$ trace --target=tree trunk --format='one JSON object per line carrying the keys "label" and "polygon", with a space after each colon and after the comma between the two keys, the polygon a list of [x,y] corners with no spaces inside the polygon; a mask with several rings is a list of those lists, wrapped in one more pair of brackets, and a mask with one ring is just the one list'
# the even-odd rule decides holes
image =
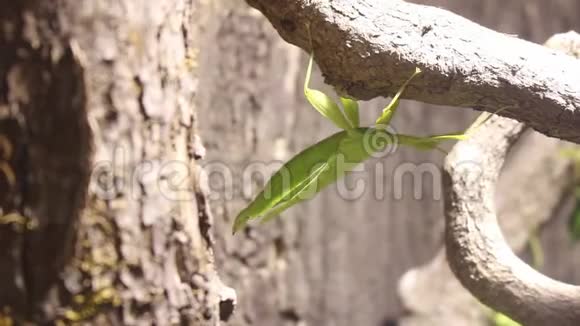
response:
{"label": "tree trunk", "polygon": [[[367,182],[365,194],[356,200],[340,199],[339,189],[327,190],[318,199],[291,210],[275,223],[246,230],[241,236],[229,236],[233,216],[256,191],[260,180],[249,190],[242,188],[242,172],[272,168],[269,162],[288,159],[293,153],[334,130],[304,103],[301,89],[306,56],[298,49],[285,44],[259,13],[239,1],[160,0],[82,1],[0,0],[0,322],[123,324],[167,324],[214,325],[230,316],[236,296],[217,276],[213,255],[213,235],[216,239],[216,264],[226,284],[233,285],[241,298],[231,325],[387,325],[403,313],[395,290],[400,276],[408,269],[429,260],[441,243],[443,219],[437,184],[427,179],[420,199],[413,198],[413,179],[399,173],[424,163],[442,164],[443,155],[403,150],[367,163],[366,174],[356,174],[345,181],[350,190],[360,178]],[[574,27],[577,4],[573,1],[488,1],[469,5],[461,0],[431,1],[490,26],[540,43],[550,34]],[[427,108],[417,103],[404,103],[395,123],[400,132],[424,134],[460,130],[474,115],[444,108]],[[363,121],[370,122],[387,101],[377,100],[365,104]],[[214,229],[208,202],[208,189],[212,195],[212,210],[217,217]],[[210,189],[200,174],[202,165],[210,175]],[[208,148],[208,157],[201,161],[204,151],[199,134]]]}
{"label": "tree trunk", "polygon": [[205,18],[203,2],[194,0],[186,1],[16,1],[2,0],[0,4],[0,130],[2,156],[0,248],[0,314],[4,323],[28,321],[37,324],[84,321],[97,324],[167,324],[214,325],[219,322],[219,305],[225,320],[235,297],[218,279],[214,267],[210,230],[212,219],[197,161],[204,152],[198,140],[196,109],[199,32]]}

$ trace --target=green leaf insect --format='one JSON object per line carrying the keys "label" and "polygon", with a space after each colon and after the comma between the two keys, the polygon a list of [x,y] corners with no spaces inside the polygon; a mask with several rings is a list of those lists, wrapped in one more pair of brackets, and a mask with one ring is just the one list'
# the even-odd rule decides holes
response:
{"label": "green leaf insect", "polygon": [[281,167],[270,179],[265,186],[263,191],[258,194],[255,200],[239,213],[234,223],[234,233],[242,228],[249,219],[262,216],[262,221],[267,221],[293,205],[312,198],[316,194],[329,185],[335,182],[371,156],[375,152],[380,151],[387,145],[392,138],[384,137],[385,141],[379,142],[372,148],[369,140],[380,136],[376,134],[387,132],[372,128],[354,128],[341,131],[309,147],[295,156]]}
{"label": "green leaf insect", "polygon": [[437,149],[438,144],[447,140],[460,140],[466,137],[465,133],[438,135],[423,137],[391,133],[385,128],[390,122],[397,108],[401,96],[410,81],[421,72],[418,68],[400,88],[377,120],[374,127],[360,128],[359,106],[356,100],[340,96],[340,102],[344,111],[328,95],[309,87],[314,56],[310,56],[304,86],[305,97],[316,110],[342,130],[298,153],[273,174],[263,189],[248,206],[237,215],[233,225],[233,233],[239,231],[252,219],[261,218],[262,222],[268,221],[294,205],[312,198],[326,187],[336,182],[374,154],[383,150],[388,145],[396,141],[398,144],[410,146],[420,150],[428,150]]}

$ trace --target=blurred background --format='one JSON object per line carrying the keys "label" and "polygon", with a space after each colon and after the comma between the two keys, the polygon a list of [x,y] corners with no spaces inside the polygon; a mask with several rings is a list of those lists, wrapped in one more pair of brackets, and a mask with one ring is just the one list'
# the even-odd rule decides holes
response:
{"label": "blurred background", "polygon": [[[238,307],[228,325],[431,325],[435,322],[457,325],[491,324],[490,312],[469,297],[453,279],[442,256],[443,222],[441,191],[437,176],[444,157],[440,152],[422,152],[400,148],[393,153],[368,162],[363,173],[356,173],[339,186],[351,190],[361,179],[365,187],[361,195],[348,198],[336,187],[329,188],[315,199],[291,209],[270,224],[248,228],[243,234],[232,237],[229,231],[235,215],[258,191],[264,180],[253,178],[253,188],[245,189],[240,185],[251,169],[269,167],[272,162],[285,161],[302,149],[334,132],[334,128],[306,103],[301,90],[308,56],[301,50],[284,42],[261,14],[245,5],[244,1],[215,0],[201,52],[198,124],[208,154],[204,164],[208,171],[219,171],[211,177],[212,207],[216,221],[216,258],[221,279],[238,292]],[[521,256],[549,276],[571,283],[580,284],[580,247],[574,241],[569,225],[575,210],[573,167],[561,153],[561,145],[540,135],[529,135],[514,154],[498,192],[498,204],[507,238]],[[490,0],[484,1],[441,0],[437,1],[412,1],[448,9],[492,29],[542,44],[553,34],[580,29],[580,2],[573,0]],[[466,128],[478,113],[470,110],[428,106],[420,103],[404,101],[393,123],[397,131],[416,135],[452,132]],[[389,99],[377,99],[363,104],[361,108],[363,123],[370,123]],[[223,169],[230,169],[234,182],[230,185],[218,176]],[[323,79],[316,70],[313,84],[324,90]]]}

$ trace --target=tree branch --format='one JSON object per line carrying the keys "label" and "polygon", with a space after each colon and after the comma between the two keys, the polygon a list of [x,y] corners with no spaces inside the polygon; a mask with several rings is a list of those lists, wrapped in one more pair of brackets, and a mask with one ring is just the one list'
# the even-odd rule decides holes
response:
{"label": "tree branch", "polygon": [[[563,141],[549,138],[537,133],[529,133],[520,139],[516,150],[510,153],[508,161],[503,167],[495,195],[498,214],[503,235],[513,251],[520,252],[528,245],[529,238],[540,225],[552,218],[557,211],[561,210],[563,197],[574,197],[570,190],[573,184],[571,172],[572,160],[564,159],[559,152],[566,146]],[[399,281],[399,294],[407,314],[399,321],[401,326],[450,325],[488,325],[489,314],[459,282],[449,267],[444,246],[429,263],[407,271]],[[442,298],[441,293],[446,293]]]}
{"label": "tree branch", "polygon": [[[508,246],[497,223],[494,206],[495,185],[508,150],[524,129],[523,123],[494,116],[472,139],[457,144],[446,160],[443,184],[446,191],[445,199],[446,213],[446,238],[447,256],[451,268],[462,284],[484,303],[511,316],[527,325],[577,325],[580,320],[580,288],[553,280],[536,271],[518,258]],[[481,168],[474,170],[474,165]]]}
{"label": "tree branch", "polygon": [[420,78],[415,79],[405,93],[405,97],[429,103],[473,108],[494,112],[497,108],[510,107],[499,114],[524,122],[536,130],[546,135],[580,143],[580,64],[567,56],[512,36],[495,32],[442,9],[399,1],[371,0],[337,0],[333,1],[317,0],[246,0],[249,4],[261,11],[270,21],[286,41],[310,52],[309,27],[316,59],[326,77],[326,82],[334,86],[338,91],[363,100],[393,94],[417,65],[424,71]]}
{"label": "tree branch", "polygon": [[[499,174],[511,145],[517,140],[525,129],[524,124],[497,116],[494,116],[473,134],[469,140],[458,142],[446,159],[443,181],[445,193],[446,235],[446,247],[449,264],[453,272],[463,285],[482,302],[497,310],[506,313],[526,325],[577,325],[580,321],[580,287],[566,284],[552,279],[538,272],[519,259],[510,249],[499,228],[494,206],[495,188]],[[546,45],[563,49],[568,49],[569,54],[580,54],[580,35],[562,34],[552,38]]]}

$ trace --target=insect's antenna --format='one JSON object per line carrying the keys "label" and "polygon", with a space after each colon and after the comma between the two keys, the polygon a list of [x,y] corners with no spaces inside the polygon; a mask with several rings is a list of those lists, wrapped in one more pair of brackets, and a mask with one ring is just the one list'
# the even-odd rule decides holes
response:
{"label": "insect's antenna", "polygon": [[488,121],[490,119],[495,115],[507,109],[510,109],[516,107],[512,105],[510,105],[502,107],[494,112],[485,112],[479,116],[476,120],[465,132],[465,134],[472,134]]}
{"label": "insect's antenna", "polygon": [[448,155],[449,153],[448,151],[443,148],[439,146],[436,146],[435,149],[441,153],[445,155]]}

